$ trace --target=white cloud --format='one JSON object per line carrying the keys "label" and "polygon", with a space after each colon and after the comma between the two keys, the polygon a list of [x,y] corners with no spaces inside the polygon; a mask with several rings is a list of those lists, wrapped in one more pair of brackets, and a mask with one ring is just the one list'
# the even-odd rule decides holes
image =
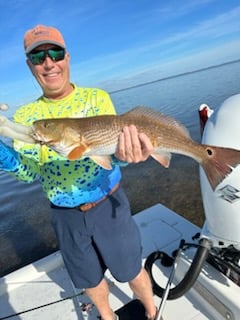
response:
{"label": "white cloud", "polygon": [[198,24],[181,32],[175,32],[161,39],[144,41],[140,44],[109,54],[97,56],[91,59],[85,60],[77,63],[73,60],[72,71],[72,76],[73,80],[79,83],[95,83],[104,79],[113,79],[131,76],[145,69],[149,69],[158,65],[172,65],[175,60],[179,61],[181,58],[185,63],[185,67],[188,62],[191,69],[194,66],[190,63],[193,59],[190,56],[194,56],[196,62],[202,55],[201,63],[194,64],[195,68],[202,67],[206,58],[209,64],[214,64],[217,60],[219,64],[226,61],[238,59],[238,41],[235,42],[231,39],[237,38],[240,31],[239,17],[240,15],[240,7],[236,7],[235,9],[207,20],[203,20]]}

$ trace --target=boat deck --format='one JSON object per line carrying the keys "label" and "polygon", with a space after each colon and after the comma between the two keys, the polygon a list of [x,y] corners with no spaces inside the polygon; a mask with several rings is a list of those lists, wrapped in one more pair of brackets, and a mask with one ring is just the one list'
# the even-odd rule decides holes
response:
{"label": "boat deck", "polygon": [[[60,252],[58,251],[36,262],[18,270],[0,279],[0,319],[6,319],[41,320],[46,319],[57,320],[98,320],[97,310],[90,302],[83,290],[79,290],[74,288],[64,266]],[[181,319],[185,320],[230,319],[239,319],[240,309],[238,301],[240,290],[237,286],[206,263],[206,265],[194,287],[184,296],[175,300],[167,300],[163,313],[164,320],[170,320]],[[143,264],[150,253],[157,250],[163,251],[171,256],[173,251],[177,249],[181,239],[191,243],[198,240],[193,240],[199,228],[162,205],[158,204],[134,216],[142,236],[143,252]],[[111,291],[110,300],[112,307],[115,311],[135,298],[127,284],[118,283],[107,270],[106,277]],[[182,254],[176,273],[176,279],[181,279],[184,275],[196,250],[190,249]],[[165,287],[171,268],[155,263],[154,268],[154,275],[161,286]],[[160,305],[160,298],[156,297],[156,306]],[[120,320],[127,320],[129,319],[120,317]],[[20,313],[19,315],[9,316]],[[31,311],[21,313],[27,310]]]}

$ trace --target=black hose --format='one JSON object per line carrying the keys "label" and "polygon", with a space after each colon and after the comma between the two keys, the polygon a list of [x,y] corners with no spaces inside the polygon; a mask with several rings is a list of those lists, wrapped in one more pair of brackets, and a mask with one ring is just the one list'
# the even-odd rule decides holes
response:
{"label": "black hose", "polygon": [[[202,267],[208,256],[209,252],[211,248],[211,244],[209,240],[203,238],[200,240],[198,248],[191,265],[189,269],[183,279],[173,288],[169,290],[168,298],[169,300],[176,299],[183,295],[192,287],[199,275],[201,271]],[[145,263],[145,268],[149,274],[153,287],[153,291],[157,296],[162,297],[164,289],[157,284],[153,276],[152,271],[152,267],[155,261],[159,259],[162,259],[165,253],[158,251],[149,255]]]}

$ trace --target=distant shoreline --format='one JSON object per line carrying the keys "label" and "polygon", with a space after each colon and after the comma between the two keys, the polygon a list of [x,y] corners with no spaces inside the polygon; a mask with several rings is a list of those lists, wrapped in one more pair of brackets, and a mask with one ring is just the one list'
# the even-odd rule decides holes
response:
{"label": "distant shoreline", "polygon": [[180,77],[208,70],[220,67],[231,64],[238,63],[240,62],[240,58],[236,60],[229,61],[222,63],[218,64],[209,66],[203,68],[197,69],[191,71],[187,71],[182,73],[177,74],[168,76],[161,78],[153,80],[138,84],[123,88],[110,91],[107,91],[111,94],[113,94],[125,91],[132,89],[138,88],[143,86],[148,85],[159,82],[163,81]]}

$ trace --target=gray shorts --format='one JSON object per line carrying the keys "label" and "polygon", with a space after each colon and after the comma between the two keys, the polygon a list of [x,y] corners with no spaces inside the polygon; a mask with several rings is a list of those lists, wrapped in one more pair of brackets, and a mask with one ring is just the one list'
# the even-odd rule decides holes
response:
{"label": "gray shorts", "polygon": [[141,270],[141,257],[142,251],[140,235],[138,228],[132,218],[128,200],[122,187],[121,187],[105,200],[87,212],[81,212],[76,209],[51,209],[52,217],[52,224],[57,236],[59,246],[67,269],[76,288],[88,288],[95,287],[102,280],[107,267],[115,279],[121,282],[127,282],[135,278]]}

